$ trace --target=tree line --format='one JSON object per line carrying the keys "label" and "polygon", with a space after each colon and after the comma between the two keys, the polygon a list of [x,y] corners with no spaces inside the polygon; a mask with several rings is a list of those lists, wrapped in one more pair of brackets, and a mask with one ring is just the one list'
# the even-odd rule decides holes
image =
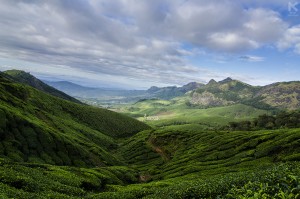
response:
{"label": "tree line", "polygon": [[297,110],[293,111],[282,111],[275,115],[266,115],[268,114],[261,115],[257,118],[252,121],[231,122],[222,129],[227,130],[254,130],[269,129],[290,128],[300,128],[300,110]]}

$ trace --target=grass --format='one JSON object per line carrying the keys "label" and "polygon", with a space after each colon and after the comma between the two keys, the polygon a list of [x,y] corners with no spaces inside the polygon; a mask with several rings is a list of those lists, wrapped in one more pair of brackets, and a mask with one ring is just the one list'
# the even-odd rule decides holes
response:
{"label": "grass", "polygon": [[[250,120],[263,114],[269,113],[269,111],[259,109],[249,106],[241,104],[237,104],[228,106],[221,107],[217,107],[202,109],[198,108],[190,107],[186,105],[186,96],[182,97],[179,97],[169,101],[165,100],[147,100],[130,105],[124,106],[119,107],[119,111],[146,123],[154,127],[159,127],[172,125],[193,124],[199,124],[206,128],[226,125],[229,122],[237,121]],[[151,116],[145,119],[145,115]]]}

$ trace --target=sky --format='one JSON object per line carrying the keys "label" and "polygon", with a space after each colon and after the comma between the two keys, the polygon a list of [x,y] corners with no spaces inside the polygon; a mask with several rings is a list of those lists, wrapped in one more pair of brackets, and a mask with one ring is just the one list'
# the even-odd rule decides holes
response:
{"label": "sky", "polygon": [[300,74],[300,1],[278,0],[165,0],[0,0],[0,70],[19,69],[26,71],[44,80],[57,81],[65,80],[87,86],[100,87],[110,87],[134,89],[144,89],[154,85],[158,86],[183,85],[193,81],[206,83],[211,79],[220,80],[230,77],[254,85],[264,85],[276,82],[299,80]]}

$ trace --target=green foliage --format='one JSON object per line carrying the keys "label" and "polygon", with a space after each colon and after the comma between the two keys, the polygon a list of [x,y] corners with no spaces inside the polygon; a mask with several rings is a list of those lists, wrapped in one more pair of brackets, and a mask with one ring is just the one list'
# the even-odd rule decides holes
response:
{"label": "green foliage", "polygon": [[126,167],[113,167],[103,168],[87,169],[71,167],[61,167],[48,165],[34,164],[18,164],[10,162],[0,163],[0,196],[3,198],[83,198],[95,192],[101,192],[109,189],[109,185],[124,185],[137,182],[136,174],[135,171]]}
{"label": "green foliage", "polygon": [[[255,115],[260,115],[261,111],[241,104],[225,107],[197,110],[185,106],[186,98],[178,98],[172,101],[160,100],[149,100],[138,102],[132,110],[139,114],[146,109],[148,114],[177,115],[167,121],[171,125],[158,129],[151,129],[146,125],[123,115],[106,110],[78,104],[56,98],[26,86],[11,82],[11,81],[0,76],[0,198],[171,198],[299,198],[300,148],[299,150],[300,129],[290,127],[299,127],[299,112],[279,113],[275,116],[262,115],[252,122],[231,123],[244,131],[225,131],[211,130],[217,126],[231,121],[251,118]],[[226,80],[226,86],[217,89],[231,91],[249,89],[246,85]],[[251,131],[257,128],[265,128],[267,130]],[[167,124],[157,122],[158,126]],[[271,130],[278,127],[285,127],[275,130]],[[236,96],[228,95],[228,99]],[[219,84],[212,82],[211,86]]]}
{"label": "green foliage", "polygon": [[226,199],[240,198],[299,198],[299,163],[294,163],[290,164],[286,164],[274,165],[274,166],[253,171],[229,173],[225,173],[221,175],[207,176],[200,178],[189,179],[177,178],[157,182],[153,182],[146,184],[136,185],[132,185],[122,188],[119,187],[114,189],[114,192],[99,193],[91,196],[90,198],[144,198],[148,199],[165,198],[169,199],[192,198],[228,198]]}
{"label": "green foliage", "polygon": [[265,115],[261,115],[257,118],[252,121],[231,122],[226,126],[222,128],[224,129],[237,130],[248,130],[269,129],[290,128],[299,128],[300,126],[300,112],[299,110],[297,111],[288,111],[290,112],[282,111],[277,114],[277,115],[273,116],[264,114]]}
{"label": "green foliage", "polygon": [[271,110],[275,111],[276,109],[275,107],[271,106],[271,105],[264,102],[263,101],[264,97],[260,96],[258,97],[253,98],[249,99],[246,99],[241,102],[243,104],[255,107],[256,108],[266,110]]}
{"label": "green foliage", "polygon": [[30,87],[13,82],[0,76],[0,144],[0,157],[6,157],[14,161],[44,163],[60,165],[92,166],[113,165],[122,165],[122,162],[109,151],[115,149],[117,145],[115,138],[128,136],[136,133],[142,130],[149,128],[147,125],[123,115],[110,111],[85,105],[70,102],[44,93]]}
{"label": "green foliage", "polygon": [[47,93],[60,98],[71,101],[77,103],[81,103],[80,101],[48,85],[44,83],[30,74],[20,70],[8,70],[3,73],[7,76],[5,77],[8,78],[17,82],[23,83],[33,87],[39,90]]}
{"label": "green foliage", "polygon": [[[202,108],[198,105],[191,104],[187,99],[187,96],[184,97],[176,98],[169,101],[165,100],[145,100],[134,104],[129,106],[121,106],[121,111],[127,114],[132,117],[136,118],[146,123],[155,127],[160,127],[173,125],[194,124],[199,124],[203,125],[204,129],[210,129],[213,127],[224,126],[229,122],[233,122],[245,120],[249,120],[260,115],[270,113],[270,112],[263,110],[258,109],[248,106],[242,104],[238,104],[227,106],[222,107]],[[157,120],[145,120],[144,114],[151,117],[157,117]]]}

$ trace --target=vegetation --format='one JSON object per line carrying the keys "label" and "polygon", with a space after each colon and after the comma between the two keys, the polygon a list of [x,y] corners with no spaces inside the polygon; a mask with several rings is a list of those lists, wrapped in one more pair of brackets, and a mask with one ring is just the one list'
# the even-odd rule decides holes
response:
{"label": "vegetation", "polygon": [[47,93],[54,96],[70,101],[77,103],[81,103],[80,101],[66,94],[61,91],[54,88],[46,84],[33,76],[29,73],[23,72],[25,71],[15,70],[7,70],[1,75],[5,75],[5,77],[14,81],[28,85],[33,87],[39,90]]}
{"label": "vegetation", "polygon": [[299,192],[300,154],[299,147],[300,129],[286,130],[247,132],[201,132],[192,130],[188,127],[179,131],[173,126],[167,129],[154,131],[150,130],[141,132],[130,138],[125,139],[118,152],[131,167],[119,166],[88,168],[35,164],[15,163],[2,160],[0,166],[0,191],[3,198],[15,197],[20,198],[30,198],[34,197],[45,198],[194,198],[299,198]]}
{"label": "vegetation", "polygon": [[269,129],[290,128],[299,128],[300,126],[300,112],[299,110],[297,111],[292,111],[288,112],[284,111],[279,112],[278,114],[274,116],[265,114],[260,116],[252,121],[232,122],[230,122],[225,128],[224,126],[225,129],[236,130],[250,130]]}
{"label": "vegetation", "polygon": [[154,127],[160,127],[173,125],[192,124],[198,124],[202,125],[204,129],[210,129],[226,125],[229,122],[236,122],[246,120],[250,120],[263,114],[268,114],[273,112],[254,108],[253,107],[241,104],[229,105],[231,106],[218,107],[204,108],[192,107],[187,104],[187,96],[183,96],[169,100],[161,100],[155,99],[147,100],[143,100],[131,105],[123,106],[125,105],[120,106],[116,109],[112,109],[118,111],[119,111],[146,123]]}
{"label": "vegetation", "polygon": [[219,82],[214,81],[210,81],[207,85],[199,88],[192,93],[190,101],[191,105],[196,105],[204,107],[210,107],[221,106],[240,103],[247,105],[252,106],[259,109],[269,110],[284,109],[288,109],[292,110],[296,109],[300,107],[299,99],[300,83],[298,82],[287,82],[277,83],[269,85],[262,87],[257,87],[249,85],[239,81],[228,78],[224,80]]}
{"label": "vegetation", "polygon": [[117,145],[115,138],[130,136],[149,127],[142,123],[123,115],[103,109],[82,105],[57,98],[39,91],[28,86],[16,83],[3,77],[0,77],[0,136],[1,140],[0,145],[0,157],[4,157],[17,162],[27,162],[44,163],[60,165],[92,166],[107,165],[120,165],[121,163],[109,151],[115,149]]}
{"label": "vegetation", "polygon": [[137,173],[132,169],[125,167],[106,167],[89,169],[76,167],[67,167],[39,164],[21,164],[4,161],[2,160],[0,164],[0,197],[3,198],[76,198],[82,198],[94,193],[97,193],[109,190],[110,185],[126,185],[130,183],[138,183]]}
{"label": "vegetation", "polygon": [[[68,101],[42,92],[24,84],[20,84],[0,73],[0,198],[120,198],[248,198],[300,198],[300,141],[299,111],[281,112],[273,116],[261,114],[270,112],[242,104],[202,109],[192,108],[186,105],[188,94],[171,100],[143,100],[125,109],[141,119],[147,119],[144,114],[160,116],[166,120],[150,121],[145,122],[162,128],[151,128],[147,125],[124,115],[110,111]],[[228,124],[228,128],[222,130],[215,128]],[[208,84],[212,86],[219,83],[212,81]],[[220,83],[226,84],[232,80],[228,79]],[[244,128],[245,123],[249,124],[251,128]],[[234,123],[237,128],[231,128]],[[250,122],[236,122],[245,120]],[[244,89],[242,84],[240,89]]]}

